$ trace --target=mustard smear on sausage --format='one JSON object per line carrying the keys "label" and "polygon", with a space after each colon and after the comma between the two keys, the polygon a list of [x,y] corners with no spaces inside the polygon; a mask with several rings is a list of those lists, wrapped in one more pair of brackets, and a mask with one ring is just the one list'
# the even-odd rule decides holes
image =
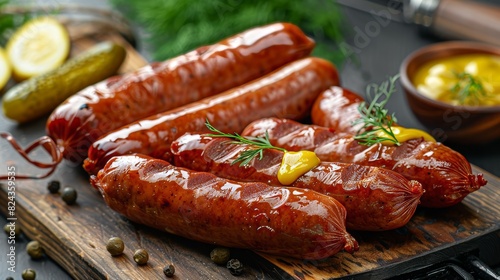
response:
{"label": "mustard smear on sausage", "polygon": [[288,151],[284,153],[282,161],[280,168],[278,172],[278,179],[281,184],[286,185],[290,185],[302,175],[306,173],[315,167],[320,163],[320,159],[316,155],[314,152],[308,151],[288,152]]}
{"label": "mustard smear on sausage", "polygon": [[[431,142],[436,142],[435,138],[426,132],[422,130],[411,128],[406,128],[397,126],[399,127],[391,127],[393,133],[396,139],[400,143],[405,142],[412,139],[424,138],[424,140]],[[377,136],[381,138],[391,138],[385,131],[381,130],[377,132]],[[394,141],[389,140],[385,140],[380,142],[382,145],[389,146],[393,146],[395,145]]]}

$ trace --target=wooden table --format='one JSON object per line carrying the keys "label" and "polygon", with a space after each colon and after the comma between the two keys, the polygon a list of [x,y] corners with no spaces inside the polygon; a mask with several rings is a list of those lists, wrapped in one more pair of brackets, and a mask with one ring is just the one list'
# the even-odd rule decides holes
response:
{"label": "wooden table", "polygon": [[[64,164],[47,180],[17,182],[17,202],[16,215],[25,232],[16,248],[18,259],[15,277],[19,279],[22,269],[32,265],[39,273],[39,279],[64,279],[70,277],[92,279],[106,278],[115,279],[164,279],[161,270],[166,263],[172,263],[176,266],[178,279],[211,279],[232,278],[227,269],[211,263],[208,255],[213,246],[191,241],[154,230],[132,223],[107,208],[98,194],[88,183],[88,175],[80,168]],[[499,142],[481,147],[452,147],[465,155],[475,166],[475,172],[486,170],[486,176],[490,183],[458,205],[444,210],[419,209],[409,225],[399,230],[373,234],[353,232],[362,247],[354,256],[342,253],[322,262],[306,262],[257,254],[244,250],[233,250],[233,255],[243,261],[246,267],[243,279],[306,279],[356,276],[360,279],[368,277],[385,278],[400,274],[416,265],[422,266],[432,264],[461,253],[479,250],[482,258],[489,261],[492,266],[500,263],[500,218],[498,205],[500,201],[499,165],[495,163],[500,159]],[[360,61],[359,67],[352,63],[346,63],[341,72],[343,85],[362,93],[367,83],[379,82],[396,73],[403,58],[413,50],[435,41],[429,38],[420,37],[413,27],[390,22],[356,54]],[[25,144],[42,135],[45,119],[26,125],[18,126],[0,116],[0,131],[9,131]],[[63,185],[77,188],[79,193],[78,204],[71,206],[64,205],[59,195],[49,194],[45,188],[49,180],[59,180]],[[389,109],[395,111],[401,123],[408,126],[421,127],[410,112],[402,95],[397,96],[389,103]],[[19,172],[27,173],[36,171],[11,154],[3,141],[0,147],[0,170],[5,170],[7,165],[15,164]],[[46,257],[39,261],[30,260],[23,252],[27,239],[36,239],[43,244],[50,259]],[[120,236],[126,243],[125,255],[113,259],[105,250],[105,241],[112,236]],[[375,19],[370,15],[347,9],[346,13],[354,23],[352,31],[361,30]],[[137,267],[132,260],[133,251],[141,247],[148,249],[152,258],[147,266]],[[3,186],[0,192],[0,211],[5,216],[6,194]],[[394,34],[400,34],[398,44],[390,44],[394,39]],[[3,268],[6,256],[2,254],[0,260]],[[8,275],[0,268],[0,279]],[[7,245],[4,241],[0,246],[3,253]],[[131,64],[141,64],[140,59]]]}

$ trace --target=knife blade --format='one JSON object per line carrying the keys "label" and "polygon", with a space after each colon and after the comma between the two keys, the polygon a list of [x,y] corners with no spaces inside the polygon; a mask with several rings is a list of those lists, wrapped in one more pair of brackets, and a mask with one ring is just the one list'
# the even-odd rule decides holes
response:
{"label": "knife blade", "polygon": [[395,21],[418,25],[445,39],[459,39],[480,41],[498,46],[500,46],[500,5],[481,3],[476,1],[460,0],[337,0],[337,3],[346,6],[376,15]]}
{"label": "knife blade", "polygon": [[345,6],[366,12],[386,18],[394,21],[401,22],[408,22],[405,18],[403,9],[403,5],[402,1],[394,0],[337,0],[337,3]]}

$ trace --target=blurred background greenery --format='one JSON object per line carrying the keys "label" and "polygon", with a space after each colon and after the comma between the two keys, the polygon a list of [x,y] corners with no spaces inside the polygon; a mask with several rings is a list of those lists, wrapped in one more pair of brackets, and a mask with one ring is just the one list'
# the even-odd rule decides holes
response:
{"label": "blurred background greenery", "polygon": [[[327,59],[339,65],[344,58],[337,44],[343,40],[344,27],[342,14],[335,1],[331,0],[302,0],[298,1],[282,0],[181,0],[108,0],[109,7],[122,13],[139,31],[138,38],[140,44],[151,56],[152,60],[161,61],[187,52],[203,45],[212,44],[224,38],[256,26],[282,21],[296,24],[307,34],[316,40],[317,45],[312,55]],[[7,15],[3,13],[0,17],[0,45],[4,46],[14,27],[20,25],[29,17],[35,14]],[[20,4],[18,0],[0,0],[0,6]],[[64,1],[59,1],[55,3],[51,2],[51,7],[57,13],[57,4],[64,5]]]}
{"label": "blurred background greenery", "polygon": [[273,22],[285,21],[296,24],[302,28],[306,34],[317,40],[317,46],[314,51],[313,55],[325,58],[338,63],[342,60],[342,54],[337,47],[337,43],[343,39],[342,16],[334,0],[303,0],[299,1],[281,0],[255,0],[251,1],[239,0],[186,0],[182,1],[174,0],[110,0],[112,5],[135,23],[142,27],[148,34],[146,41],[150,48],[154,60],[161,60],[181,54],[202,45],[211,44],[249,28]]}

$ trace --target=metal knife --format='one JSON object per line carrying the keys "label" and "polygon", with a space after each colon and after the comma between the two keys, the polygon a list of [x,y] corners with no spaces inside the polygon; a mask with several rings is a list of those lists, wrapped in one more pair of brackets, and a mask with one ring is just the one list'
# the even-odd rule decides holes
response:
{"label": "metal knife", "polygon": [[468,0],[337,0],[337,3],[353,8],[368,12],[386,19],[418,25],[445,39],[459,39],[480,41],[500,46],[500,5],[494,5]]}

